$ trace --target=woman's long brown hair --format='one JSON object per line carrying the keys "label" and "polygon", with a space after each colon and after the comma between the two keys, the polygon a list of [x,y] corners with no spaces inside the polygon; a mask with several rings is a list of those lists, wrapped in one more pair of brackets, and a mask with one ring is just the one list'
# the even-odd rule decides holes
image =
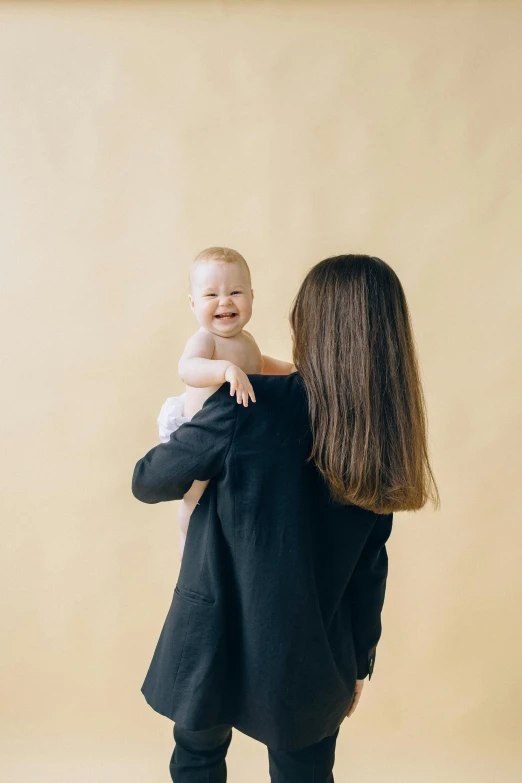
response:
{"label": "woman's long brown hair", "polygon": [[438,508],[440,500],[428,457],[426,412],[409,312],[402,285],[394,271],[379,258],[363,255],[345,255],[326,259],[312,268],[303,282],[292,306],[290,317],[294,343],[294,364],[306,386],[314,447],[308,459],[313,460],[329,485],[334,502],[359,506],[380,514],[421,509],[429,498]]}

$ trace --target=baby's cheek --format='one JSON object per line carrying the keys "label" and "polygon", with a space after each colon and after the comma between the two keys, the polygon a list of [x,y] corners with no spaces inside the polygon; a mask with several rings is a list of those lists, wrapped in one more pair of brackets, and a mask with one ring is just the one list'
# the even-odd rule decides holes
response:
{"label": "baby's cheek", "polygon": [[197,320],[203,325],[207,324],[212,322],[212,313],[210,312],[208,307],[203,307],[198,310],[197,314]]}
{"label": "baby's cheek", "polygon": [[210,317],[211,318],[213,316],[216,309],[216,305],[214,302],[210,301],[210,302],[206,303],[203,308],[203,313],[206,317]]}

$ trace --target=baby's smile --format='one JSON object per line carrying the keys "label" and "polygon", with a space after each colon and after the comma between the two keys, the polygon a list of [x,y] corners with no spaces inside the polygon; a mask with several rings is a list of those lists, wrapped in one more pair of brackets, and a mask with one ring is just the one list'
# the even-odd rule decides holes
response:
{"label": "baby's smile", "polygon": [[238,313],[234,312],[225,312],[220,314],[216,314],[214,317],[219,319],[226,320],[232,320],[236,317],[237,317]]}

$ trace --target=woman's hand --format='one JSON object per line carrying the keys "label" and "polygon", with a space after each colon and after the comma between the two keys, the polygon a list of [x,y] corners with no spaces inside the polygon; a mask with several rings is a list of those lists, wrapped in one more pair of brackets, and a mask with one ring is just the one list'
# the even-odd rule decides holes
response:
{"label": "woman's hand", "polygon": [[364,686],[364,679],[357,679],[356,682],[353,700],[349,710],[346,715],[346,717],[350,717],[355,710],[360,699],[361,694]]}
{"label": "woman's hand", "polygon": [[249,397],[255,402],[255,395],[251,384],[246,374],[237,365],[230,365],[225,372],[225,381],[230,382],[230,396],[236,394],[237,402],[247,407]]}

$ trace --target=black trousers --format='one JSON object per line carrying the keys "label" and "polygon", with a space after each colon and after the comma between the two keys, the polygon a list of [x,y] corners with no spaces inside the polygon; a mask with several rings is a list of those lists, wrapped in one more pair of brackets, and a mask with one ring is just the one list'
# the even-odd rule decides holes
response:
{"label": "black trousers", "polygon": [[[232,738],[232,727],[226,724],[218,725],[210,729],[199,731],[189,731],[175,724],[173,729],[175,744],[169,767],[172,780],[176,783],[226,783],[227,771],[225,757]],[[270,778],[272,783],[334,783],[333,770],[335,755],[335,746],[340,727],[334,733],[319,742],[297,751],[277,751],[267,748],[268,752]]]}

